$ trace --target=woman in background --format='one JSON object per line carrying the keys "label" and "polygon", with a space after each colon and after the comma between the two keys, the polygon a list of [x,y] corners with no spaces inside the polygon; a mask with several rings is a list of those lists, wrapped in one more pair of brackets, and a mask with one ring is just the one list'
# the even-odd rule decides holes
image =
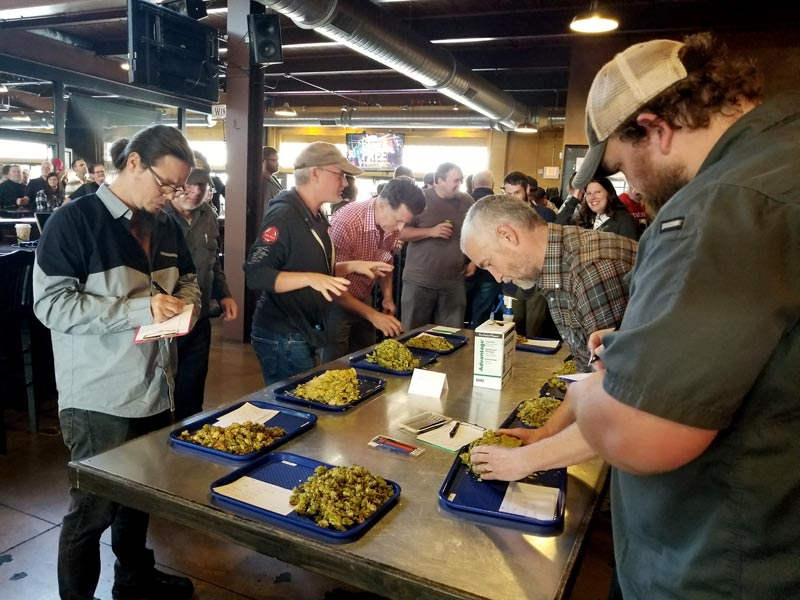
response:
{"label": "woman in background", "polygon": [[637,222],[628,211],[618,196],[612,184],[606,177],[592,179],[587,186],[578,213],[576,225],[589,229],[613,233],[637,240],[640,234],[640,229]]}

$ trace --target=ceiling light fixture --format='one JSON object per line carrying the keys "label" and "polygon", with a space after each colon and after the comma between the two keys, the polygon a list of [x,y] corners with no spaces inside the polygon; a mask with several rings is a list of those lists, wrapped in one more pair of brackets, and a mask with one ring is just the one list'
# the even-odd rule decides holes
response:
{"label": "ceiling light fixture", "polygon": [[597,0],[592,0],[588,11],[580,13],[574,17],[570,25],[571,30],[581,33],[602,33],[611,31],[617,29],[619,25],[617,19],[607,14],[602,13],[599,9]]}
{"label": "ceiling light fixture", "polygon": [[275,115],[285,117],[293,117],[297,115],[296,111],[290,107],[289,103],[287,101],[283,106],[275,110]]}
{"label": "ceiling light fixture", "polygon": [[526,134],[533,133],[537,133],[538,129],[527,119],[520,124],[513,130],[517,133],[522,133]]}

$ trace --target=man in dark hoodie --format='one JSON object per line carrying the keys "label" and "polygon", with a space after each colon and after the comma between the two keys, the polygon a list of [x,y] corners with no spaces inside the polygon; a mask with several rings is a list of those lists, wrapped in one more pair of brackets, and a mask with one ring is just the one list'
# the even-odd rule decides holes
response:
{"label": "man in dark hoodie", "polygon": [[345,175],[360,175],[362,171],[347,161],[334,145],[324,142],[314,142],[306,147],[297,157],[294,164],[295,187],[281,192],[271,202],[264,216],[260,235],[250,249],[245,266],[246,283],[248,288],[262,291],[254,314],[251,341],[259,360],[266,386],[316,366],[316,352],[326,344],[325,314],[333,297],[345,293],[350,282],[344,275],[357,272],[373,278],[393,269],[389,264],[363,261],[336,263],[327,220],[320,210],[321,205],[339,198],[346,184]]}

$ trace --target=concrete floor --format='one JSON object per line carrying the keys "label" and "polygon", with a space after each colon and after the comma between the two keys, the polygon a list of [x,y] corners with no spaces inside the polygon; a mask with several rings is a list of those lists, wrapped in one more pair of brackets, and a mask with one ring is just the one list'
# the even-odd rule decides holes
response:
{"label": "concrete floor", "polygon": [[[41,434],[33,435],[27,431],[27,414],[11,409],[6,410],[8,433],[8,454],[0,456],[0,597],[4,600],[54,600],[58,598],[56,575],[57,543],[61,519],[68,503],[67,454],[57,427],[55,405],[42,410]],[[195,598],[199,600],[239,600],[250,599],[303,600],[378,599],[376,595],[358,590],[324,577],[160,519],[152,518],[149,544],[155,551],[159,569],[191,577],[195,585]],[[214,325],[205,408],[228,403],[264,386],[251,346],[221,340],[217,321]],[[591,532],[587,551],[582,561],[570,596],[570,600],[605,600],[609,586],[612,558],[610,524],[606,515],[601,514]],[[110,600],[114,560],[108,531],[101,545],[102,570],[96,598]]]}

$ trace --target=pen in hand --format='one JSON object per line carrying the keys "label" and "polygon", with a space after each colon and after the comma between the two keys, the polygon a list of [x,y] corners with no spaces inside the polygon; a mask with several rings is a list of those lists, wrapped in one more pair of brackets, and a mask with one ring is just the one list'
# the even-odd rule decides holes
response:
{"label": "pen in hand", "polygon": [[156,291],[158,293],[168,295],[172,295],[164,289],[157,281],[153,280],[152,282],[152,286]]}
{"label": "pen in hand", "polygon": [[594,353],[592,353],[589,360],[587,364],[590,366],[599,359],[598,355]]}
{"label": "pen in hand", "polygon": [[456,421],[449,433],[449,438],[454,438],[458,430],[460,425],[460,421]]}

